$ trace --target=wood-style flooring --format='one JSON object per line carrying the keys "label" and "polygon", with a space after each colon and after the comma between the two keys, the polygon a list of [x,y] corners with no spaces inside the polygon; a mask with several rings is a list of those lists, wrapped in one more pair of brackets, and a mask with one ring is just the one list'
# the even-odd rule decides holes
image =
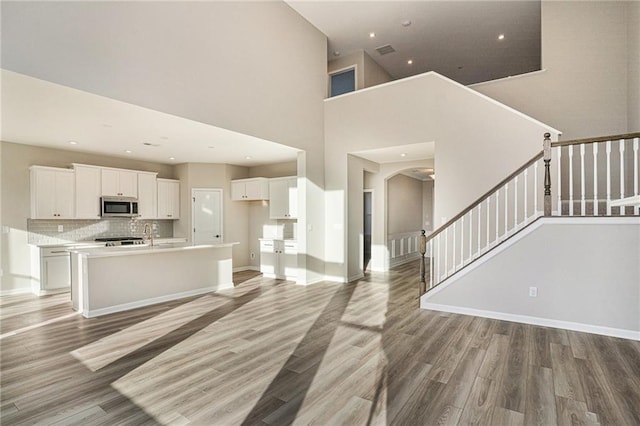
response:
{"label": "wood-style flooring", "polygon": [[351,284],[321,283],[305,287],[265,278],[253,272],[235,274],[235,289],[87,320],[72,313],[67,294],[44,297],[14,296],[0,298],[1,337],[1,425],[45,424],[82,425],[194,424],[199,425],[307,424],[330,425],[400,424],[405,425],[464,424],[495,425],[567,425],[571,424],[640,425],[640,342],[495,320],[418,309],[418,272],[415,263],[384,273],[373,273]]}

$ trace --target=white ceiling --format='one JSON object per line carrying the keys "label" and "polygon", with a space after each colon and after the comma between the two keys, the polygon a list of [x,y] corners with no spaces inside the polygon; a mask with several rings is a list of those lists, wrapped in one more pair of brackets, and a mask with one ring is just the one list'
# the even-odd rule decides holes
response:
{"label": "white ceiling", "polygon": [[[298,150],[276,143],[104,97],[8,71],[2,69],[2,116],[1,137],[3,141],[136,159],[168,164],[191,162],[222,163],[249,166],[296,160]],[[76,141],[74,146],[69,141]]]}
{"label": "white ceiling", "polygon": [[[435,142],[425,142],[423,143],[411,144],[354,152],[352,154],[362,158],[379,164],[407,162],[415,165],[415,161],[434,159]],[[434,168],[418,167],[413,166],[406,169],[402,174],[420,180],[430,180],[434,172]]]}
{"label": "white ceiling", "polygon": [[[288,4],[328,37],[328,60],[337,59],[333,52],[338,51],[342,57],[363,49],[395,79],[430,71],[435,71],[465,85],[515,75],[540,69],[541,1],[303,1],[289,0]],[[374,49],[389,43],[397,52],[382,56]],[[411,25],[406,27],[401,24],[409,19]],[[504,34],[504,40],[498,40],[499,34]],[[374,38],[368,37],[371,32],[376,33]],[[414,60],[412,65],[406,64],[409,59]]]}

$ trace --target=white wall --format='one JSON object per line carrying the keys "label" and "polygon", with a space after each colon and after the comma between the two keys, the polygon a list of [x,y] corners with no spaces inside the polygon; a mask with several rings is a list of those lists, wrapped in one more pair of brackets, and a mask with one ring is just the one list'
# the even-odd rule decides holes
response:
{"label": "white wall", "polygon": [[363,50],[364,76],[364,87],[369,87],[392,81],[392,77],[365,52]]}
{"label": "white wall", "polygon": [[[575,323],[592,332],[605,332],[602,327],[637,332],[636,338],[640,338],[640,231],[639,219],[609,218],[587,219],[565,218],[542,219],[541,226],[512,245],[445,287],[435,289],[423,296],[420,302],[427,308],[433,303],[446,310],[472,309],[477,314],[493,317],[524,316],[534,318],[531,322],[580,329]],[[529,297],[529,289],[537,286],[537,298]]]}
{"label": "white wall", "polygon": [[636,1],[627,1],[628,9],[628,23],[627,27],[628,35],[628,47],[627,51],[628,65],[628,121],[627,126],[629,131],[640,131],[640,2]]}
{"label": "white wall", "polygon": [[434,210],[434,181],[430,180],[422,182],[423,199],[422,210],[422,229],[429,231],[433,231],[434,229],[433,222],[434,224],[433,208]]}
{"label": "white wall", "polygon": [[[546,1],[542,1],[542,68],[546,71],[518,77],[473,85],[474,89],[548,124],[562,131],[564,140],[638,131],[638,64],[638,5],[627,1]],[[636,113],[633,122],[626,120],[633,109]]]}
{"label": "white wall", "polygon": [[[435,160],[438,172],[438,189],[435,194],[435,227],[445,222],[541,150],[544,132],[550,131],[556,138],[557,132],[551,128],[435,73],[426,74],[373,87],[325,101],[325,184],[327,192],[326,239],[326,253],[337,265],[328,264],[326,268],[334,268],[328,275],[348,277],[347,270],[357,269],[358,260],[341,254],[351,253],[352,237],[347,238],[351,218],[347,219],[345,207],[353,202],[352,197],[361,198],[362,186],[347,185],[347,153],[373,149],[435,141]],[[348,268],[338,265],[342,262],[349,263]]]}

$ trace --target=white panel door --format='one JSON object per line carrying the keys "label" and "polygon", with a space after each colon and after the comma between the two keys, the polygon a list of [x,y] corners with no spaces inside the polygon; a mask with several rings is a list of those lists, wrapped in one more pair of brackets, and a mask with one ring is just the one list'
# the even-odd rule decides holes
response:
{"label": "white panel door", "polygon": [[193,244],[214,244],[223,242],[222,209],[222,189],[193,189],[192,193],[193,207],[192,205],[193,228]]}

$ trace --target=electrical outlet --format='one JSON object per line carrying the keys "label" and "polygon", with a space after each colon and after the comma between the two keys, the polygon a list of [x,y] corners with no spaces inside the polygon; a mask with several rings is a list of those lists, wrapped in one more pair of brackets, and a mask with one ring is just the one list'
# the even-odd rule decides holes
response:
{"label": "electrical outlet", "polygon": [[64,228],[63,225],[58,225],[58,231],[59,233],[64,232]]}
{"label": "electrical outlet", "polygon": [[529,287],[529,296],[532,297],[537,297],[537,287]]}
{"label": "electrical outlet", "polygon": [[255,259],[255,254],[256,253],[252,252],[250,254],[250,259],[253,259],[251,260]]}

